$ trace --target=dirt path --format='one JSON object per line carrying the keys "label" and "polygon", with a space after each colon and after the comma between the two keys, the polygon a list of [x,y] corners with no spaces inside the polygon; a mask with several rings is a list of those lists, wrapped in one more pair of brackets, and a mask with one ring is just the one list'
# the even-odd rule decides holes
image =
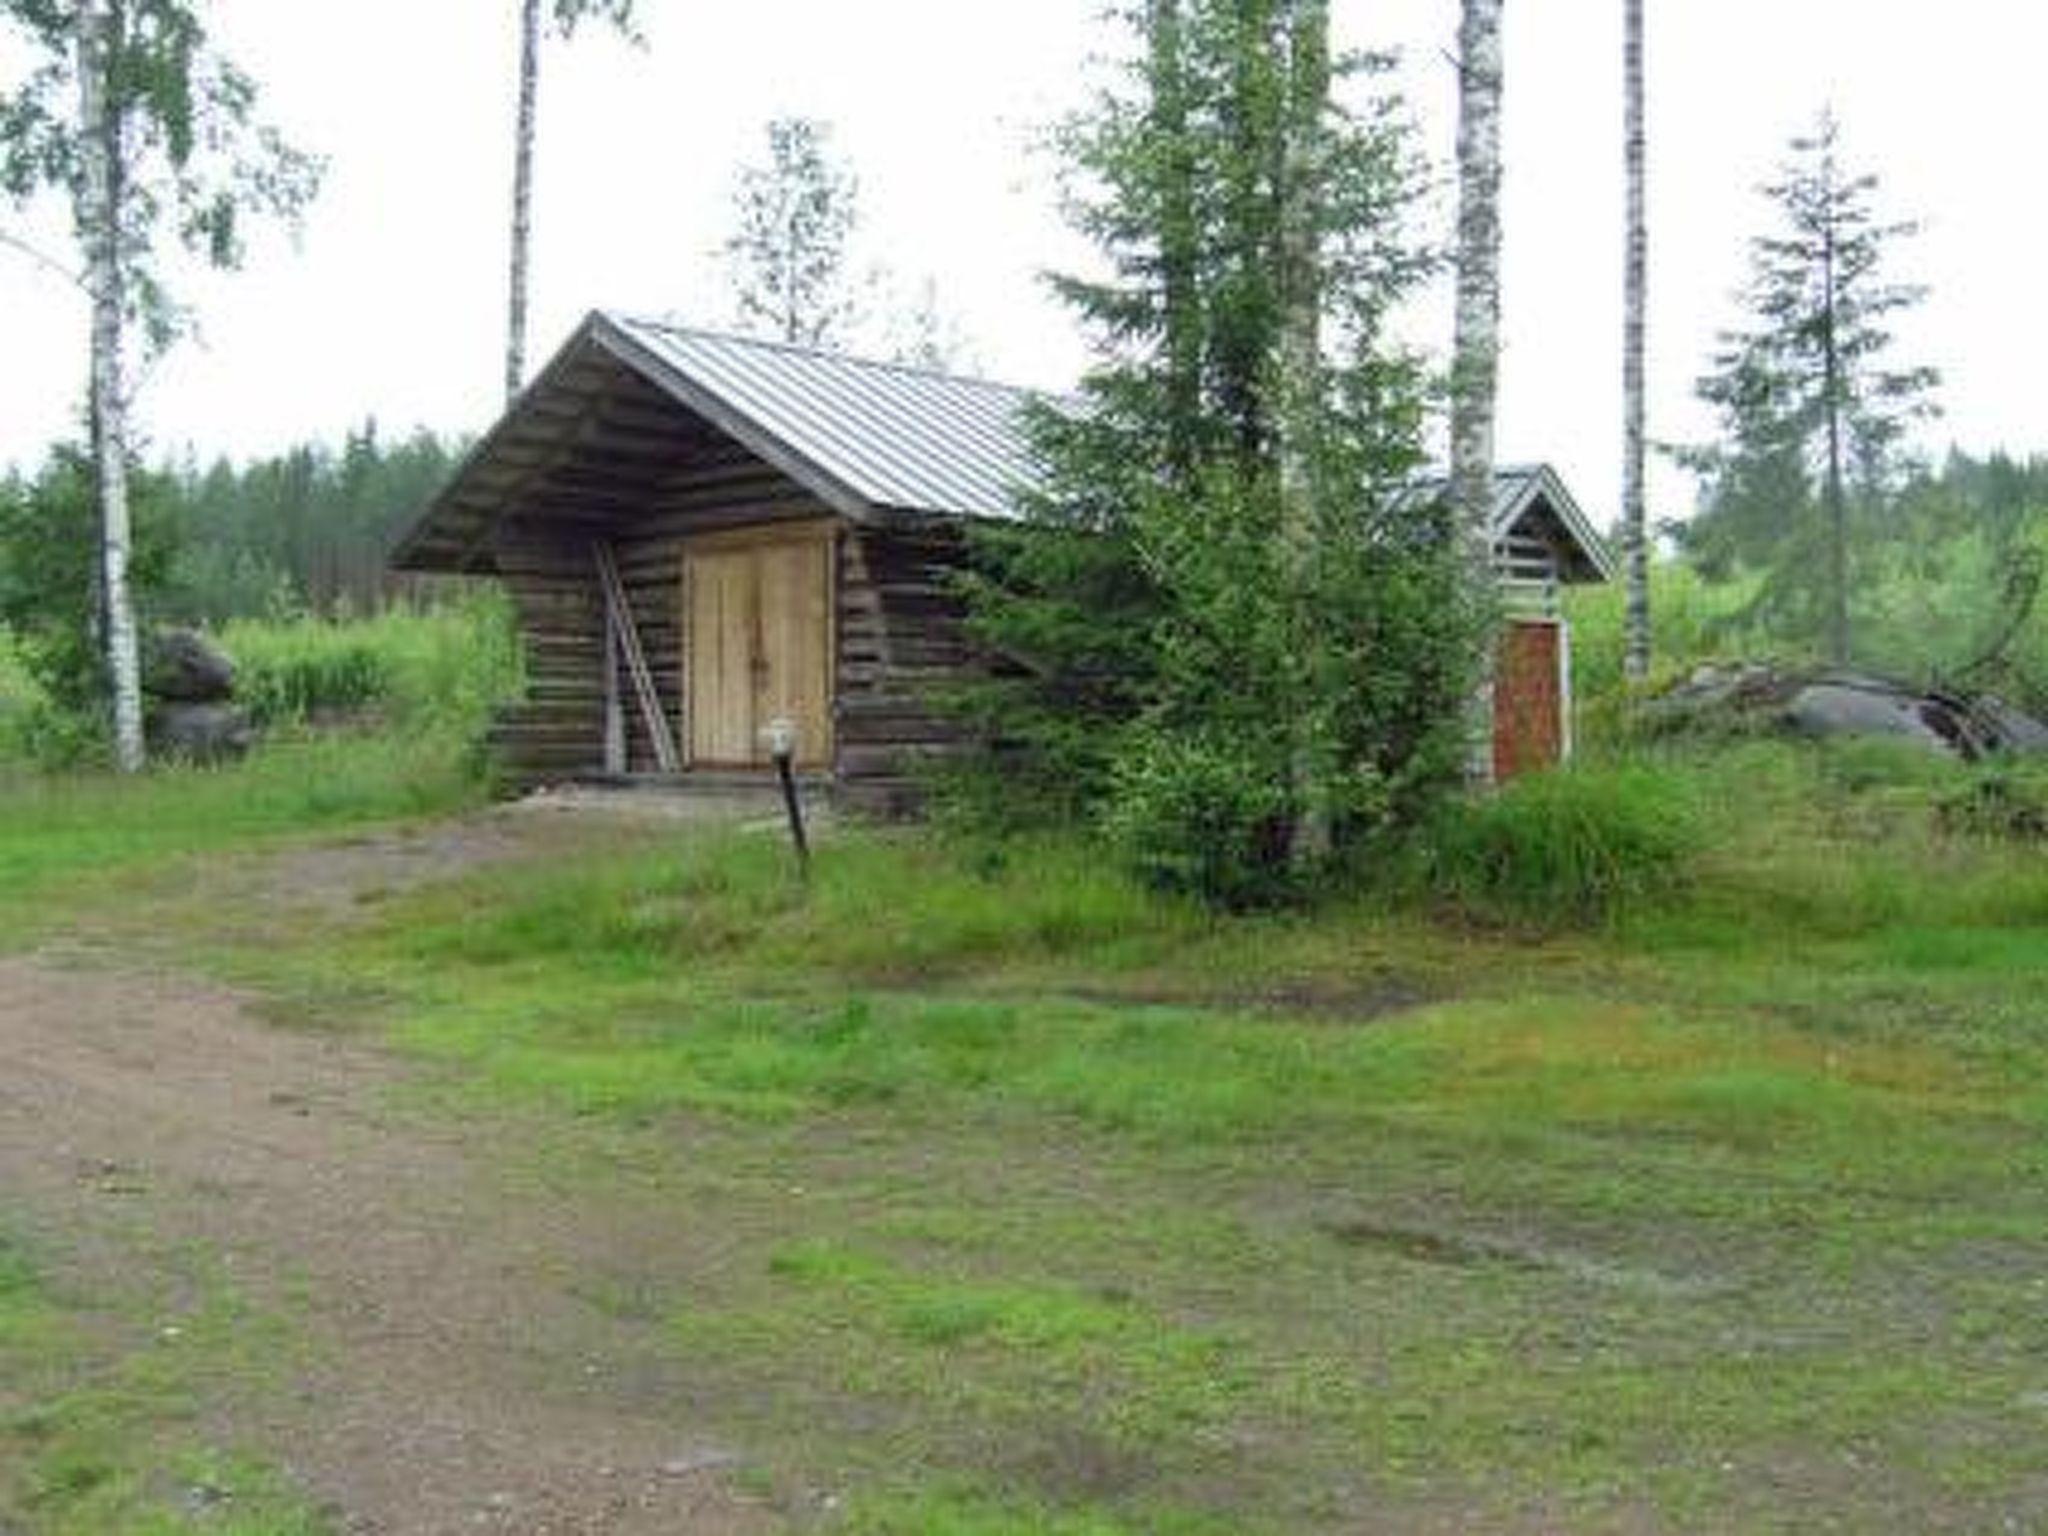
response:
{"label": "dirt path", "polygon": [[[118,1275],[178,1242],[203,1244],[257,1305],[283,1308],[306,1347],[259,1409],[222,1406],[226,1434],[285,1465],[348,1533],[736,1533],[770,1529],[774,1522],[732,1485],[736,1457],[694,1425],[689,1407],[664,1390],[657,1367],[660,1319],[586,1301],[592,1272],[660,1277],[715,1259],[719,1242],[654,1189],[566,1200],[535,1181],[518,1122],[431,1116],[402,1107],[407,1068],[362,1042],[266,1027],[246,997],[169,972],[124,973],[47,954],[0,960],[0,1196]],[[337,848],[329,866],[302,850],[289,858],[291,884],[345,903],[349,887],[392,878],[418,861],[401,838]],[[523,839],[494,826],[478,847],[516,850]]]}

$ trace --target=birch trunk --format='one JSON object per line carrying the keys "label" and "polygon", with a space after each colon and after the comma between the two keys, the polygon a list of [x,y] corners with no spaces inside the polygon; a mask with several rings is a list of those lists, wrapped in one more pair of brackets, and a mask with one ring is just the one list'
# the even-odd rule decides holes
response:
{"label": "birch trunk", "polygon": [[1503,89],[1502,0],[1463,0],[1460,40],[1460,111],[1457,149],[1459,185],[1456,303],[1452,372],[1451,495],[1465,549],[1469,582],[1488,619],[1480,645],[1480,668],[1468,714],[1468,777],[1481,785],[1493,781],[1494,704],[1494,642],[1490,614],[1494,589],[1492,509],[1494,498],[1494,427],[1498,369],[1500,292],[1501,101]]}
{"label": "birch trunk", "polygon": [[517,396],[523,384],[527,338],[534,149],[541,36],[541,0],[522,0],[520,73],[516,123],[510,258],[507,345],[505,359],[505,392],[508,401]]}
{"label": "birch trunk", "polygon": [[80,214],[91,309],[89,411],[101,529],[102,638],[112,700],[115,758],[122,772],[138,772],[145,764],[138,635],[130,588],[131,524],[127,482],[123,339],[126,299],[122,232],[124,152],[121,109],[109,96],[109,64],[124,27],[119,0],[87,0],[78,37],[83,181]]}
{"label": "birch trunk", "polygon": [[1646,134],[1643,0],[1624,0],[1625,152],[1626,176],[1625,293],[1623,377],[1624,417],[1624,457],[1622,493],[1626,572],[1626,599],[1624,673],[1628,680],[1639,684],[1647,677],[1651,655],[1651,627],[1646,493],[1645,398],[1648,255],[1646,183]]}
{"label": "birch trunk", "polygon": [[[1293,587],[1305,596],[1315,577],[1317,522],[1315,458],[1322,391],[1321,349],[1322,281],[1321,238],[1325,116],[1331,77],[1327,0],[1295,0],[1289,44],[1289,100],[1282,149],[1282,202],[1279,225],[1283,327],[1280,339],[1280,411],[1278,439],[1283,536]],[[1291,859],[1298,871],[1313,868],[1328,857],[1331,841],[1328,795],[1317,767],[1312,720],[1300,712],[1291,724],[1295,735],[1291,772],[1297,821],[1291,831]],[[1303,632],[1296,664],[1312,674],[1319,635]],[[1293,704],[1304,712],[1315,690],[1304,687]],[[1296,611],[1310,613],[1313,606],[1302,601]]]}

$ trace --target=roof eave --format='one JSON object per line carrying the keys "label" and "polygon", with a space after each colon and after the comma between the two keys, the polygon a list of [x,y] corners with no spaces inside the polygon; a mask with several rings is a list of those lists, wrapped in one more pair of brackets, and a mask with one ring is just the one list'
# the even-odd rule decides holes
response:
{"label": "roof eave", "polygon": [[[601,315],[593,310],[531,380],[516,394],[490,428],[466,452],[437,493],[394,546],[387,562],[393,570],[445,574],[491,574],[496,567],[486,538],[468,540],[451,562],[420,562],[422,539],[459,495],[470,472],[496,449],[502,438],[510,432],[522,405],[536,394],[574,357],[580,344],[592,337]],[[487,535],[491,520],[487,517],[484,530]]]}

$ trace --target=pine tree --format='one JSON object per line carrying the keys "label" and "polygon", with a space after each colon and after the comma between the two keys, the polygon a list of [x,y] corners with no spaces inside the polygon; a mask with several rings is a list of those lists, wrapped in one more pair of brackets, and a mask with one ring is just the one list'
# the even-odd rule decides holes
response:
{"label": "pine tree", "polygon": [[[534,155],[537,129],[538,92],[543,35],[543,0],[520,0],[520,68],[516,110],[507,338],[504,377],[507,400],[517,395],[524,382],[530,285]],[[557,34],[567,40],[584,21],[592,18],[605,22],[630,41],[639,41],[635,13],[637,0],[552,0],[552,19]]]}
{"label": "pine tree", "polygon": [[1849,616],[1852,503],[1872,511],[1894,474],[1897,449],[1909,422],[1933,414],[1934,369],[1885,366],[1892,339],[1886,318],[1919,302],[1925,289],[1887,282],[1881,271],[1891,244],[1918,226],[1881,220],[1871,206],[1878,178],[1845,169],[1833,115],[1824,113],[1813,133],[1795,138],[1782,178],[1765,189],[1780,227],[1751,242],[1751,279],[1744,297],[1753,324],[1723,337],[1723,346],[1697,392],[1721,414],[1723,438],[1686,456],[1706,479],[1706,506],[1685,532],[1685,542],[1710,570],[1746,563],[1768,572],[1755,612],[1798,639],[1817,639],[1830,662],[1844,666],[1853,655]]}
{"label": "pine tree", "polygon": [[1384,60],[1332,55],[1323,0],[1155,0],[1126,14],[1137,44],[1124,87],[1064,134],[1076,173],[1075,218],[1104,254],[1107,276],[1061,276],[1055,286],[1092,330],[1098,356],[1077,403],[1038,411],[1034,435],[1045,478],[1018,525],[979,531],[970,623],[1003,671],[973,701],[998,765],[1003,806],[1102,824],[1152,877],[1226,903],[1270,900],[1426,797],[1454,753],[1465,656],[1452,550],[1401,494],[1420,460],[1421,368],[1386,338],[1386,312],[1427,268],[1402,229],[1417,181],[1394,103],[1362,91]]}
{"label": "pine tree", "polygon": [[144,762],[139,643],[130,579],[128,326],[139,318],[150,346],[166,346],[177,330],[177,314],[157,274],[156,259],[167,231],[218,269],[240,264],[243,225],[250,214],[297,215],[317,187],[319,167],[252,119],[257,89],[246,76],[211,52],[200,17],[187,0],[84,0],[66,7],[32,0],[0,0],[0,17],[40,55],[17,90],[0,100],[0,186],[18,203],[49,189],[68,195],[91,313],[88,417],[101,552],[96,609],[108,680],[116,761],[127,772]]}
{"label": "pine tree", "polygon": [[740,169],[735,190],[736,229],[725,245],[734,279],[738,323],[742,329],[793,344],[818,347],[841,341],[856,312],[847,269],[848,243],[857,222],[858,186],[849,168],[832,151],[830,126],[812,119],[795,117],[772,120],[766,127],[767,161]]}

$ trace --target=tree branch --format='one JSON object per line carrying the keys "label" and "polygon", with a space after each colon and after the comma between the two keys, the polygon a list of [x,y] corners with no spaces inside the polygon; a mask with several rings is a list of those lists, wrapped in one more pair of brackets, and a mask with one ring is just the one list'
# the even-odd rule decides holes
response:
{"label": "tree branch", "polygon": [[30,259],[33,263],[62,278],[82,292],[89,292],[89,285],[81,274],[67,267],[27,240],[0,228],[0,245],[13,249]]}

